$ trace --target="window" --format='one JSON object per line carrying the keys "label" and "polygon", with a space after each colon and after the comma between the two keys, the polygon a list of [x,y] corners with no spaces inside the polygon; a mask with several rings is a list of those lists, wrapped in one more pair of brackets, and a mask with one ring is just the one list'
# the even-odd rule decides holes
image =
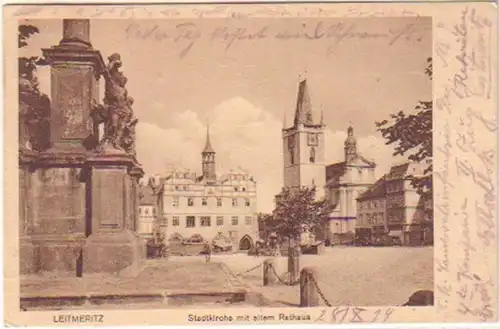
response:
{"label": "window", "polygon": [[193,206],[194,205],[194,201],[193,198],[189,197],[187,201],[188,206]]}
{"label": "window", "polygon": [[138,212],[140,216],[142,208],[139,208]]}
{"label": "window", "polygon": [[217,216],[216,219],[216,225],[219,226],[223,226],[224,222],[224,217],[222,216]]}
{"label": "window", "polygon": [[245,204],[248,208],[250,205],[250,199],[246,198],[245,200]]}
{"label": "window", "polygon": [[155,215],[156,213],[156,208],[152,208],[152,214]]}
{"label": "window", "polygon": [[159,221],[161,227],[165,227],[168,226],[168,218],[166,217],[161,217]]}
{"label": "window", "polygon": [[251,225],[252,223],[252,217],[250,216],[246,216],[245,219],[245,225]]}
{"label": "window", "polygon": [[238,187],[234,187],[234,191],[238,192],[236,191],[238,191]]}
{"label": "window", "polygon": [[176,191],[179,190],[179,186],[175,186],[175,189]]}
{"label": "window", "polygon": [[237,199],[235,198],[233,198],[232,201],[232,205],[233,207],[237,207],[238,205]]}
{"label": "window", "polygon": [[193,216],[187,216],[186,219],[186,227],[195,227],[195,217]]}
{"label": "window", "polygon": [[172,206],[174,207],[178,207],[179,205],[179,197],[173,197]]}
{"label": "window", "polygon": [[315,149],[313,146],[310,150],[310,163],[315,163],[316,154]]}
{"label": "window", "polygon": [[145,214],[148,215],[149,211],[148,212],[148,208],[145,209]]}
{"label": "window", "polygon": [[217,198],[217,207],[221,207],[222,205],[222,199],[221,198]]}
{"label": "window", "polygon": [[183,186],[184,191],[187,191],[188,190],[188,186],[186,185]]}
{"label": "window", "polygon": [[173,216],[172,219],[172,226],[179,226],[180,221],[178,216]]}
{"label": "window", "polygon": [[202,204],[203,206],[207,206],[207,198],[202,198]]}
{"label": "window", "polygon": [[246,191],[246,188],[244,187],[242,187],[242,191]]}
{"label": "window", "polygon": [[231,218],[231,222],[233,226],[238,225],[238,216],[232,216]]}
{"label": "window", "polygon": [[200,225],[203,227],[210,227],[211,225],[211,217],[209,216],[201,216],[200,219]]}

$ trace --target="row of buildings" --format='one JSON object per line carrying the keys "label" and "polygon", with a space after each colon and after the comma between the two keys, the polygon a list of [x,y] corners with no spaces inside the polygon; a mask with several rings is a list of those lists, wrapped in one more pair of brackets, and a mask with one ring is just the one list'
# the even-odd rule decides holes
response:
{"label": "row of buildings", "polygon": [[325,161],[325,125],[321,116],[320,120],[314,121],[307,81],[303,80],[299,85],[293,126],[282,128],[284,173],[284,186],[291,188],[302,186],[317,187],[317,198],[325,197],[334,207],[326,227],[313,239],[328,240],[333,243],[343,242],[345,238],[367,230],[374,236],[382,233],[400,237],[403,243],[409,245],[432,243],[433,230],[432,209],[432,199],[424,199],[411,184],[411,177],[422,176],[429,163],[414,163],[408,162],[393,166],[387,174],[377,180],[375,176],[376,164],[362,156],[358,150],[353,128],[348,126],[346,139],[344,143],[344,160],[337,163],[329,164]]}
{"label": "row of buildings", "polygon": [[[334,208],[324,229],[309,238],[315,240],[328,240],[334,244],[364,232],[372,236],[387,234],[400,237],[404,244],[432,243],[432,199],[424,200],[411,184],[410,177],[423,175],[428,163],[406,163],[393,166],[390,171],[377,180],[375,176],[376,164],[362,156],[358,151],[353,127],[347,128],[347,137],[344,143],[344,160],[330,165],[325,160],[325,125],[322,119],[314,121],[307,81],[303,80],[299,85],[293,125],[282,129],[284,178],[284,187],[316,186],[318,198],[327,198]],[[256,192],[256,182],[250,174],[240,168],[221,175],[216,174],[216,153],[211,144],[208,130],[205,147],[201,154],[203,172],[199,175],[187,169],[176,169],[166,175],[151,178],[147,185],[141,186],[139,214],[139,232],[146,237],[159,230],[171,241],[189,238],[193,241],[220,239],[229,241],[235,249],[249,249],[259,237],[259,225],[257,221]]]}

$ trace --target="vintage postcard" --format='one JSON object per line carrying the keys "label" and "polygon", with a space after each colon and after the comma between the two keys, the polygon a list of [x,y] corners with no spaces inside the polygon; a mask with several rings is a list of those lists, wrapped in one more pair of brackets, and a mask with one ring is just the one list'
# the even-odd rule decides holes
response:
{"label": "vintage postcard", "polygon": [[5,316],[7,325],[152,325],[303,324],[454,322],[494,322],[498,321],[497,120],[497,7],[490,2],[451,3],[205,4],[139,5],[12,5],[4,7],[4,138]]}

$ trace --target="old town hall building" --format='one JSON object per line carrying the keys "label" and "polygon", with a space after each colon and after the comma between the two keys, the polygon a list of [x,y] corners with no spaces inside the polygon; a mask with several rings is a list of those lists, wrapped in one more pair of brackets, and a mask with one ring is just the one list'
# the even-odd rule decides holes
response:
{"label": "old town hall building", "polygon": [[327,239],[334,243],[348,233],[354,234],[356,225],[356,200],[358,196],[375,182],[375,164],[361,156],[357,149],[357,143],[353,128],[348,126],[347,137],[344,144],[344,161],[327,165],[325,157],[325,125],[321,116],[320,120],[314,120],[307,80],[302,80],[299,85],[293,125],[282,129],[284,164],[284,186],[290,188],[302,186],[317,187],[317,198],[325,197],[334,205],[334,209],[330,216],[328,225],[322,233],[322,237],[316,236],[316,239]]}
{"label": "old town hall building", "polygon": [[254,244],[258,236],[257,209],[257,183],[251,175],[240,167],[220,175],[216,171],[216,152],[212,146],[208,129],[205,146],[201,154],[201,174],[185,168],[178,168],[161,177],[155,177],[156,183],[161,185],[162,221],[168,223],[163,230],[165,235],[172,244],[176,240],[188,241],[198,243],[205,241],[223,241],[234,250],[249,250]]}

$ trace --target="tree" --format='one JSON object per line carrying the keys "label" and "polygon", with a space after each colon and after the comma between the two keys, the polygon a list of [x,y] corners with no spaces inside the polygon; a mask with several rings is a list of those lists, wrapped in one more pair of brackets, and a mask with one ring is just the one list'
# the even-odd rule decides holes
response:
{"label": "tree", "polygon": [[[35,75],[36,70],[37,66],[46,65],[48,64],[45,58],[41,56],[34,56],[30,57],[19,57],[19,76],[24,78],[30,82],[37,92],[39,92],[38,87],[38,82]],[[35,26],[31,25],[19,25],[18,30],[18,45],[20,49],[28,45],[28,40],[31,36],[39,33],[39,29]]]}
{"label": "tree", "polygon": [[271,214],[268,214],[260,212],[257,215],[258,228],[259,232],[259,238],[263,239],[264,240],[266,239],[270,232],[269,233],[268,225],[272,216]]}
{"label": "tree", "polygon": [[[427,160],[432,160],[433,156],[432,149],[432,118],[433,104],[431,100],[419,101],[415,108],[409,115],[400,110],[397,114],[392,114],[389,120],[384,120],[376,123],[377,129],[386,141],[386,145],[395,145],[395,151],[392,155],[406,155],[409,160],[417,162],[423,162]],[[423,176],[416,177],[416,176],[411,177],[413,185],[420,194],[430,194],[432,190],[432,161],[425,170]],[[433,76],[432,58],[428,58],[425,73],[431,81]]]}
{"label": "tree", "polygon": [[329,213],[334,209],[325,199],[319,201],[315,200],[316,188],[300,187],[299,189],[283,188],[277,199],[277,204],[275,209],[271,215],[266,216],[266,220],[268,227],[272,228],[280,237],[287,237],[291,243],[297,239],[302,233],[312,231],[316,229],[322,229],[323,225],[326,221]]}
{"label": "tree", "polygon": [[[49,124],[48,119],[50,116],[50,100],[48,96],[40,92],[38,80],[36,76],[36,70],[38,65],[47,65],[47,60],[40,56],[34,56],[30,57],[18,57],[19,98],[20,134],[20,144],[24,147],[28,147],[39,150],[48,147],[49,143]],[[18,30],[18,43],[19,49],[27,46],[29,38],[33,35],[39,33],[38,28],[32,25],[19,25]]]}

